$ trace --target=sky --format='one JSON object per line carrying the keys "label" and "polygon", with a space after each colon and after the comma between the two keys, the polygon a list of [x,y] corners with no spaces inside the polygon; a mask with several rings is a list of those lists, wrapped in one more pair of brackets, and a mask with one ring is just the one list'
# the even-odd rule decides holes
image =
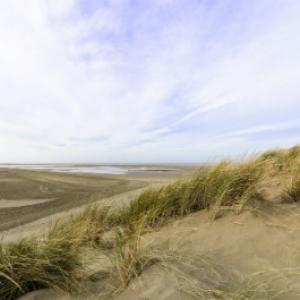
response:
{"label": "sky", "polygon": [[205,162],[213,159],[259,152],[267,148],[288,147],[300,142],[300,0],[71,0],[11,0],[0,2],[0,163],[84,162],[88,163],[99,162],[149,163],[154,162]]}

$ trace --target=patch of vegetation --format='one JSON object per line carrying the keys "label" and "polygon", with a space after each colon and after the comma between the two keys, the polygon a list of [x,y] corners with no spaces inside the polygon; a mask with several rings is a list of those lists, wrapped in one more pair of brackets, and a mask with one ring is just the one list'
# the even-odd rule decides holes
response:
{"label": "patch of vegetation", "polygon": [[115,211],[109,215],[107,221],[110,226],[132,224],[139,222],[143,219],[146,225],[152,227],[160,225],[164,223],[171,218],[179,216],[183,216],[199,210],[213,208],[215,216],[219,213],[223,206],[227,206],[239,205],[243,207],[250,201],[261,197],[256,187],[258,181],[261,175],[261,164],[257,163],[246,163],[238,164],[230,162],[222,162],[215,166],[201,168],[190,180],[179,181],[159,189],[149,189],[144,192],[134,201],[128,207]]}
{"label": "patch of vegetation", "polygon": [[151,255],[145,251],[142,251],[140,247],[140,241],[142,234],[143,226],[139,225],[138,227],[134,227],[130,226],[126,228],[116,228],[116,245],[114,251],[113,262],[119,274],[123,287],[126,287],[133,278],[137,277],[147,268],[155,263],[159,261],[158,258]]}
{"label": "patch of vegetation", "polygon": [[66,238],[60,239],[54,239],[52,238],[42,241],[32,238],[23,240],[17,243],[0,247],[0,291],[1,299],[15,299],[24,294],[31,291],[47,287],[59,288],[65,290],[69,290],[75,286],[76,279],[74,275],[74,270],[80,267],[78,256],[78,251],[73,241]]}
{"label": "patch of vegetation", "polygon": [[28,292],[39,289],[49,287],[65,290],[76,290],[78,283],[76,272],[80,267],[80,254],[83,247],[88,245],[93,246],[101,244],[101,237],[104,231],[102,225],[103,220],[107,214],[107,209],[94,206],[89,208],[82,213],[72,218],[67,222],[58,222],[51,228],[46,236],[40,239],[34,237],[22,240],[18,242],[5,245],[0,245],[0,299],[16,299],[20,296]]}
{"label": "patch of vegetation", "polygon": [[102,237],[104,233],[107,229],[105,226],[104,221],[106,218],[110,207],[104,207],[93,205],[81,213],[71,218],[66,222],[60,221],[55,224],[54,225],[49,232],[48,237],[50,239],[55,239],[60,238],[62,239],[66,237],[73,240],[73,242],[77,244],[78,247],[83,246],[88,246],[97,247],[102,245]]}
{"label": "patch of vegetation", "polygon": [[273,174],[271,174],[275,176],[281,173],[287,174],[286,173],[292,172],[299,166],[300,162],[300,146],[295,146],[293,147],[288,149],[280,150],[274,151],[276,150],[267,151],[259,156],[257,159],[258,162],[261,162],[265,164],[265,166],[271,166],[273,170]]}
{"label": "patch of vegetation", "polygon": [[283,201],[287,203],[291,203],[298,202],[300,201],[300,171],[299,174],[296,174],[292,177],[291,182],[291,186],[287,189],[285,191],[283,195]]}

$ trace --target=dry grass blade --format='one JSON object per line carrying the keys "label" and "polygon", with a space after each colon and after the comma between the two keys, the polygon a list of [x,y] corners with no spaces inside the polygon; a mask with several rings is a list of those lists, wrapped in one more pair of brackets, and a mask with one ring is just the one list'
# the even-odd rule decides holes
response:
{"label": "dry grass blade", "polygon": [[283,197],[282,197],[284,202],[289,203],[299,202],[300,200],[300,170],[299,172],[295,172],[292,176],[291,182],[291,186],[283,192]]}
{"label": "dry grass blade", "polygon": [[133,278],[137,277],[147,268],[158,261],[156,257],[152,256],[147,252],[141,250],[140,245],[140,241],[142,233],[143,227],[141,224],[135,226],[131,226],[127,228],[116,228],[116,246],[114,252],[113,263],[118,271],[123,287],[126,287]]}

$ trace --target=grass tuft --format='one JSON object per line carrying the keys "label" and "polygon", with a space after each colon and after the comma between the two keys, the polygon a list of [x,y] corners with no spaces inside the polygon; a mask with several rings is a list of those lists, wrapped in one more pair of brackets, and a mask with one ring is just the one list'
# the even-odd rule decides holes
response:
{"label": "grass tuft", "polygon": [[300,200],[300,175],[298,174],[297,174],[291,178],[291,186],[287,189],[284,192],[283,197],[283,201],[286,203],[290,203],[299,202]]}
{"label": "grass tuft", "polygon": [[47,239],[42,242],[34,238],[25,239],[17,243],[4,246],[0,246],[0,291],[1,299],[15,299],[28,292],[47,287],[57,288],[65,290],[73,289],[76,285],[76,279],[73,272],[80,264],[78,258],[77,250],[74,246],[72,240],[62,239]]}
{"label": "grass tuft", "polygon": [[107,216],[108,212],[110,208],[94,205],[90,206],[84,211],[82,213],[72,217],[66,222],[58,221],[53,227],[50,231],[48,238],[51,240],[53,237],[58,238],[66,238],[73,241],[78,247],[83,246],[89,246],[96,247],[101,246],[102,238],[103,235],[106,230],[104,222]]}
{"label": "grass tuft", "polygon": [[116,228],[116,246],[114,250],[114,254],[113,263],[117,270],[122,283],[123,287],[126,287],[132,279],[139,276],[144,270],[158,261],[156,257],[152,256],[144,251],[141,250],[140,245],[140,241],[142,233],[143,226],[139,225],[140,226],[134,227],[130,226],[125,228]]}
{"label": "grass tuft", "polygon": [[10,300],[15,299],[31,291],[49,287],[68,291],[76,289],[78,282],[76,272],[81,266],[79,257],[83,246],[96,246],[101,245],[101,238],[104,231],[103,226],[103,221],[107,213],[107,208],[101,208],[94,206],[89,208],[82,213],[66,222],[58,222],[52,226],[48,233],[42,240],[34,237],[22,240],[17,243],[13,243],[6,245],[0,245],[0,298]]}

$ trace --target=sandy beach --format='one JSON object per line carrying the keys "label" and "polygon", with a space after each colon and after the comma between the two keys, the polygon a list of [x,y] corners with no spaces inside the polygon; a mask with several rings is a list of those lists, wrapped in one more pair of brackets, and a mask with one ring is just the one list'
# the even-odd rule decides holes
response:
{"label": "sandy beach", "polygon": [[170,172],[156,172],[132,173],[120,175],[118,174],[100,174],[78,173],[50,172],[48,171],[0,168],[0,232],[41,219],[45,220],[47,217],[58,214],[62,216],[61,212],[67,212],[86,205],[106,199],[119,194],[124,195],[120,198],[126,198],[126,193],[135,190],[141,189],[150,185],[163,184],[183,176],[187,176],[192,172],[193,168],[188,168],[182,167]]}

